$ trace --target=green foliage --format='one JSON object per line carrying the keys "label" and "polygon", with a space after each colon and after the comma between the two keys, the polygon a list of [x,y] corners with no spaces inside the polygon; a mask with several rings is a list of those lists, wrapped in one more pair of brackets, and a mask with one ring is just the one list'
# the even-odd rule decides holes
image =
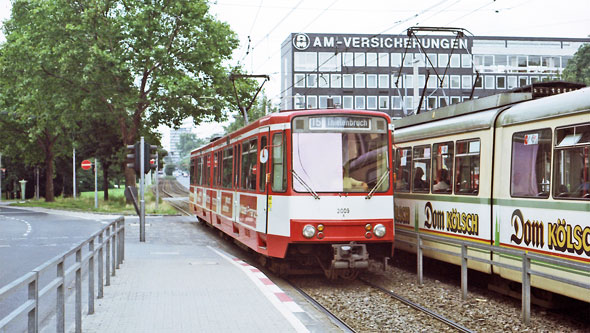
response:
{"label": "green foliage", "polygon": [[587,84],[585,85],[590,86],[590,44],[583,44],[578,50],[572,59],[568,63],[562,74],[563,80]]}
{"label": "green foliage", "polygon": [[193,133],[182,133],[179,137],[179,142],[176,147],[180,152],[181,157],[184,157],[190,154],[191,151],[207,143],[207,140],[198,137]]}
{"label": "green foliage", "polygon": [[176,165],[171,163],[166,163],[164,171],[165,175],[170,176],[172,176],[175,169],[176,169]]}

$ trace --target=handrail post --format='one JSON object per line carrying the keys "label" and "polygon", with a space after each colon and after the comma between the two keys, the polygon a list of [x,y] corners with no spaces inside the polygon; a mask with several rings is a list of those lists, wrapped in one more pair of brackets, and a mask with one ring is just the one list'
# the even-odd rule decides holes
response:
{"label": "handrail post", "polygon": [[467,299],[468,287],[467,289],[468,283],[468,276],[467,255],[467,245],[462,243],[461,248],[461,283],[462,299],[465,300]]}
{"label": "handrail post", "polygon": [[89,255],[90,253],[88,268],[88,315],[94,314],[94,238],[89,243]]}
{"label": "handrail post", "polygon": [[39,272],[35,270],[35,276],[33,281],[29,282],[28,287],[28,299],[34,301],[34,306],[28,313],[28,333],[38,333],[38,323],[39,301],[39,290],[38,286],[39,276]]}
{"label": "handrail post", "polygon": [[56,331],[61,333],[65,332],[65,285],[64,268],[64,264],[65,258],[61,258],[63,259],[57,265],[57,276],[60,280],[59,286],[57,287],[56,304]]}
{"label": "handrail post", "polygon": [[105,286],[110,286],[110,242],[111,244],[110,235],[110,227],[106,227],[106,247],[105,254],[106,252],[105,265],[105,270],[106,268],[105,275],[106,279]]}
{"label": "handrail post", "polygon": [[421,285],[423,284],[423,257],[422,244],[422,240],[419,233],[417,233],[417,262],[418,284]]}
{"label": "handrail post", "polygon": [[76,264],[79,265],[75,272],[75,290],[76,294],[75,299],[75,332],[80,333],[82,332],[82,327],[81,329],[82,321],[82,281],[81,276],[82,264],[81,260],[82,258],[81,247],[76,252]]}
{"label": "handrail post", "polygon": [[113,222],[112,227],[112,240],[111,244],[112,256],[111,261],[112,265],[112,269],[111,272],[112,276],[115,276],[116,274],[117,262],[116,264],[117,259],[116,254],[117,240],[117,236],[115,224]]}
{"label": "handrail post", "polygon": [[103,261],[104,257],[103,252],[104,245],[103,240],[103,233],[102,231],[99,235],[99,241],[100,245],[98,253],[98,293],[97,298],[101,299],[102,297],[103,299],[104,291],[104,282]]}
{"label": "handrail post", "polygon": [[530,267],[531,262],[527,253],[525,252],[522,257],[522,320],[525,325],[530,325],[530,309],[531,311],[530,302],[530,296],[531,298],[530,287],[531,280]]}
{"label": "handrail post", "polygon": [[121,264],[125,258],[125,222],[124,218],[121,218],[121,222],[120,222],[122,226],[122,239],[121,237],[122,245],[122,249],[121,251],[122,255],[121,260]]}

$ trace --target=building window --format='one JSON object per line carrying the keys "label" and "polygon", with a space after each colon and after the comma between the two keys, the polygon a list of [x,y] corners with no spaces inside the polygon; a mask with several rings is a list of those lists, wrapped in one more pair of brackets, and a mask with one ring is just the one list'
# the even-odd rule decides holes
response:
{"label": "building window", "polygon": [[527,57],[525,56],[518,56],[518,67],[527,67]]}
{"label": "building window", "polygon": [[316,109],[317,107],[317,96],[307,96],[307,109]]}
{"label": "building window", "polygon": [[485,89],[494,89],[494,76],[490,75],[486,75],[485,78]]}
{"label": "building window", "polygon": [[391,88],[399,88],[403,87],[403,75],[396,74],[392,74],[391,77]]}
{"label": "building window", "polygon": [[455,169],[455,177],[454,188],[455,194],[468,195],[477,195],[479,191],[480,158],[480,143],[479,138],[474,140],[457,141],[456,146]]}
{"label": "building window", "polygon": [[458,75],[451,75],[450,78],[450,83],[451,89],[460,89],[461,87],[461,83],[460,76]]}
{"label": "building window", "polygon": [[453,104],[457,104],[461,102],[461,98],[458,96],[454,96],[450,97],[450,103]]}
{"label": "building window", "polygon": [[[449,75],[445,75],[443,78],[443,81],[442,88],[449,88]],[[440,84],[439,85],[440,87]]]}
{"label": "building window", "polygon": [[409,53],[405,54],[405,57],[403,57],[403,66],[405,67],[412,68],[413,64],[413,55],[414,54]]}
{"label": "building window", "polygon": [[[426,60],[424,55],[420,53],[415,53],[414,56],[415,61],[417,58],[418,62],[418,67],[425,67],[426,65]],[[413,67],[413,64],[412,65]]]}
{"label": "building window", "polygon": [[305,74],[295,74],[294,77],[295,81],[295,85],[293,85],[297,88],[304,88],[305,86]]}
{"label": "building window", "polygon": [[329,80],[330,75],[328,74],[319,74],[319,88],[329,88],[330,85],[328,84],[330,83]]}
{"label": "building window", "polygon": [[405,75],[403,76],[402,87],[407,88],[413,88],[414,84],[413,77],[413,75]]}
{"label": "building window", "polygon": [[452,54],[450,60],[450,67],[455,68],[457,68],[461,67],[460,59],[460,55],[458,54]]}
{"label": "building window", "polygon": [[370,53],[366,53],[366,66],[371,67],[376,67],[377,65],[377,53],[376,53],[368,52]]}
{"label": "building window", "polygon": [[441,53],[439,54],[438,55],[438,67],[445,68],[446,68],[447,65],[449,61],[449,55],[445,53]]}
{"label": "building window", "polygon": [[343,107],[342,106],[341,96],[330,96],[330,98],[332,98],[334,106],[334,107],[339,108]]}
{"label": "building window", "polygon": [[319,107],[320,109],[324,109],[327,108],[327,102],[328,96],[319,96]]}
{"label": "building window", "polygon": [[317,74],[307,74],[307,87],[310,88],[316,88],[317,86]]}
{"label": "building window", "polygon": [[425,75],[420,74],[419,76],[418,74],[418,84],[419,88],[421,88],[425,86]]}
{"label": "building window", "polygon": [[341,67],[340,54],[331,52],[319,52],[319,71],[326,72],[330,72],[341,71]]}
{"label": "building window", "polygon": [[483,56],[481,55],[474,55],[473,58],[473,64],[475,67],[479,67],[483,65]]}
{"label": "building window", "polygon": [[535,83],[539,81],[539,78],[535,76],[531,76],[530,78],[530,82],[531,84]]}
{"label": "building window", "polygon": [[586,123],[564,128],[556,129],[555,134],[556,138],[554,150],[554,183],[553,193],[554,198],[567,199],[577,199],[590,200],[590,123]]}
{"label": "building window", "polygon": [[354,54],[351,52],[345,52],[343,53],[342,54],[342,60],[343,66],[350,67],[352,67],[354,64]]}
{"label": "building window", "polygon": [[389,54],[387,53],[379,53],[378,56],[378,66],[381,67],[388,67],[389,65]]}
{"label": "building window", "polygon": [[526,76],[520,76],[519,79],[519,87],[522,87],[527,85],[528,83],[528,77]]}
{"label": "building window", "polygon": [[374,110],[378,109],[377,108],[377,96],[367,96],[367,109]]}
{"label": "building window", "polygon": [[359,52],[355,52],[354,55],[354,65],[364,67],[365,65],[365,53]]}
{"label": "building window", "polygon": [[461,79],[462,79],[462,88],[465,89],[470,89],[472,88],[472,84],[471,82],[472,78],[471,75],[463,75]]}
{"label": "building window", "polygon": [[389,88],[389,75],[385,74],[380,74],[378,78],[379,78],[379,88],[385,88],[385,89]]}
{"label": "building window", "polygon": [[496,88],[499,89],[506,89],[506,77],[502,76],[497,76],[496,79]]}
{"label": "building window", "polygon": [[377,75],[375,74],[367,74],[366,78],[367,82],[365,83],[367,83],[366,87],[369,88],[377,88]]}
{"label": "building window", "polygon": [[427,98],[427,109],[429,110],[434,109],[438,107],[437,99],[439,99],[435,96],[431,96]]}
{"label": "building window", "polygon": [[484,59],[483,65],[487,67],[495,65],[494,64],[494,56],[492,55],[487,55],[483,56],[483,61]]}
{"label": "building window", "polygon": [[474,75],[473,78],[475,81],[475,83],[474,84],[476,89],[482,89],[483,87],[483,80],[482,76],[480,76]]}
{"label": "building window", "polygon": [[392,96],[391,101],[392,109],[397,110],[401,110],[402,108],[402,98],[399,96]]}
{"label": "building window", "polygon": [[295,95],[294,98],[295,109],[304,109],[305,107],[305,96]]}
{"label": "building window", "polygon": [[342,84],[341,78],[341,74],[331,74],[331,87],[334,88],[341,88]]}
{"label": "building window", "polygon": [[353,96],[343,96],[343,108],[346,109],[353,109]]}
{"label": "building window", "polygon": [[437,66],[437,58],[438,58],[436,53],[429,53],[428,55],[427,53],[427,57],[426,61],[428,62],[428,66],[432,66],[434,68],[438,67]]}
{"label": "building window", "polygon": [[496,66],[504,66],[508,65],[507,56],[505,55],[495,55],[495,62]]}
{"label": "building window", "polygon": [[541,64],[541,57],[539,56],[532,56],[532,55],[528,57],[528,66],[540,66]]}
{"label": "building window", "polygon": [[365,96],[355,96],[354,101],[355,99],[355,109],[365,109]]}
{"label": "building window", "polygon": [[465,68],[470,68],[472,65],[472,59],[471,55],[467,54],[462,54],[461,57],[462,63],[462,67]]}
{"label": "building window", "polygon": [[435,89],[437,88],[438,78],[436,75],[430,75],[427,84],[427,88],[431,89]]}
{"label": "building window", "polygon": [[401,67],[401,63],[402,55],[399,53],[391,53],[390,60],[391,58],[391,67]]}
{"label": "building window", "polygon": [[365,75],[363,74],[355,74],[355,88],[365,88]]}
{"label": "building window", "polygon": [[441,107],[445,107],[449,105],[449,97],[443,96],[442,95],[439,99],[439,106]]}
{"label": "building window", "polygon": [[354,87],[353,76],[352,74],[343,74],[343,78],[342,87],[345,88],[352,88]]}
{"label": "building window", "polygon": [[510,89],[516,88],[517,86],[517,77],[515,76],[508,76],[508,84],[507,88]]}
{"label": "building window", "polygon": [[550,129],[539,129],[535,130],[515,133],[512,138],[511,186],[511,196],[541,198],[548,198],[550,190],[550,182],[552,134]]}
{"label": "building window", "polygon": [[403,99],[404,105],[406,110],[412,110],[414,109],[414,105],[413,96],[407,96]]}
{"label": "building window", "polygon": [[317,52],[294,52],[294,71],[317,71]]}
{"label": "building window", "polygon": [[389,107],[389,96],[379,96],[379,109],[382,110],[387,110]]}

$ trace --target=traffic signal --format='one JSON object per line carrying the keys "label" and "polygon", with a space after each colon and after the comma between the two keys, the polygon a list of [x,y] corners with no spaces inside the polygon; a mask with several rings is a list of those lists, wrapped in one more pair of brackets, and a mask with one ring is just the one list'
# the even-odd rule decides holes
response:
{"label": "traffic signal", "polygon": [[152,158],[153,159],[155,160],[157,156],[156,154],[157,146],[153,145],[151,145],[147,142],[144,141],[144,172],[145,174],[149,173],[149,171],[156,168],[155,162],[154,164],[149,163]]}
{"label": "traffic signal", "polygon": [[140,155],[140,143],[138,142],[133,145],[127,145],[127,149],[128,149],[130,153],[126,155],[128,160],[127,167],[133,169],[137,173],[141,172],[140,171],[141,164]]}

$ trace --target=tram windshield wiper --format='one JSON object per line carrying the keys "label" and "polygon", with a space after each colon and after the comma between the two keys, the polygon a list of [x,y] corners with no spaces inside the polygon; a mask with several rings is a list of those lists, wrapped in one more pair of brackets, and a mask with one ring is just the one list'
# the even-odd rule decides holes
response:
{"label": "tram windshield wiper", "polygon": [[378,181],[365,198],[366,199],[371,199],[378,187],[380,187],[385,180],[387,175],[389,175],[390,169],[388,168],[387,167],[386,172],[384,172]]}
{"label": "tram windshield wiper", "polygon": [[294,171],[296,170],[291,170],[292,173],[295,179],[299,181],[302,186],[316,199],[320,199],[319,195]]}

